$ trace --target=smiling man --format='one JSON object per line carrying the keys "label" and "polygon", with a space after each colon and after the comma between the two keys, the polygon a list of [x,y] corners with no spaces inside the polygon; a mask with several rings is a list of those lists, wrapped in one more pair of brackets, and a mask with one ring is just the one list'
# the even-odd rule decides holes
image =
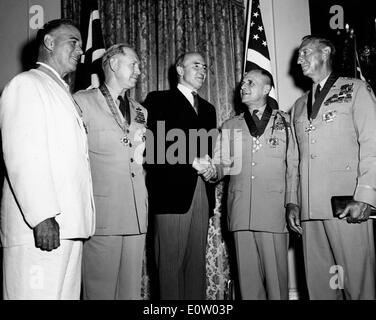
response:
{"label": "smiling man", "polygon": [[[154,146],[156,153],[164,153],[165,163],[148,164],[147,175],[147,185],[149,193],[150,210],[154,218],[156,264],[158,268],[160,299],[192,299],[201,300],[206,298],[206,284],[205,255],[208,227],[209,211],[214,205],[214,191],[213,187],[205,183],[192,166],[193,158],[202,157],[207,153],[211,155],[211,145],[210,141],[206,144],[208,148],[198,153],[196,143],[199,139],[195,139],[193,144],[189,140],[190,132],[200,130],[207,132],[216,128],[216,112],[214,106],[199,96],[197,92],[202,86],[206,78],[207,70],[207,65],[201,54],[194,52],[190,52],[180,56],[177,60],[176,66],[179,82],[177,87],[170,90],[149,93],[144,103],[149,112],[148,126],[155,137]],[[182,161],[172,164],[168,150],[178,137],[169,135],[175,128],[184,133],[183,139],[177,142],[184,142],[184,146],[178,150],[184,154],[179,157]],[[165,126],[167,135],[160,137],[157,133],[158,122]],[[197,149],[193,150],[189,145],[195,145]]]}
{"label": "smiling man", "polygon": [[[372,220],[369,220],[371,207],[376,207],[376,99],[369,85],[358,79],[340,77],[333,72],[332,61],[335,54],[335,48],[331,42],[323,38],[309,36],[304,38],[300,46],[298,60],[304,75],[312,79],[313,83],[311,91],[305,94],[295,102],[292,111],[292,117],[296,133],[300,155],[299,173],[300,177],[300,214],[297,206],[288,206],[288,222],[292,230],[303,235],[303,243],[307,282],[310,299],[375,299],[375,255]],[[339,199],[344,199],[342,212]]]}
{"label": "smiling man", "polygon": [[98,88],[80,91],[75,94],[74,98],[83,111],[83,116],[88,128],[89,150],[92,173],[97,222],[95,235],[85,242],[83,254],[83,299],[134,300],[141,299],[141,287],[142,265],[145,248],[145,240],[147,229],[147,194],[142,163],[142,159],[144,147],[144,137],[147,114],[146,109],[128,95],[129,90],[135,87],[140,73],[140,61],[134,49],[126,44],[121,43],[112,46],[105,52],[102,61],[105,78],[105,82]]}
{"label": "smiling man", "polygon": [[[229,174],[229,184],[227,200],[229,230],[233,233],[235,246],[241,299],[246,300],[273,300],[288,299],[288,266],[287,262],[288,242],[288,233],[285,217],[285,206],[297,203],[298,174],[297,176],[298,154],[295,138],[290,127],[290,120],[288,114],[272,108],[268,101],[268,96],[272,86],[272,78],[266,70],[250,70],[244,75],[241,85],[240,92],[244,108],[242,113],[224,122],[219,138],[216,144],[213,161],[217,174],[212,176],[203,176],[214,182],[220,180]],[[241,162],[241,170],[233,170],[235,161]]]}
{"label": "smiling man", "polygon": [[80,295],[82,245],[82,240],[92,235],[94,231],[94,206],[85,127],[81,117],[80,110],[76,107],[63,77],[74,71],[81,54],[81,36],[76,27],[69,20],[52,20],[36,33],[39,49],[38,68],[20,74],[10,81],[3,93],[0,104],[0,121],[4,159],[6,168],[6,178],[4,184],[1,211],[1,241],[4,248],[4,299],[79,299]]}

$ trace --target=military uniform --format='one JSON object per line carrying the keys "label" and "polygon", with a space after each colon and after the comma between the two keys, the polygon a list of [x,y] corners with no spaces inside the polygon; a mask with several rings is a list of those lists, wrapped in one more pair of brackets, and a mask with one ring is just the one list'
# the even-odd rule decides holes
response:
{"label": "military uniform", "polygon": [[213,161],[216,165],[219,180],[225,175],[229,175],[228,203],[228,229],[234,233],[242,299],[288,299],[287,259],[288,239],[285,216],[285,203],[297,203],[297,192],[298,178],[297,174],[298,158],[298,152],[296,148],[296,142],[290,127],[289,115],[274,109],[262,135],[257,138],[252,136],[242,113],[223,124],[219,138],[216,145]]}
{"label": "military uniform", "polygon": [[[370,88],[360,80],[340,77],[331,86],[323,101],[315,119],[308,121],[307,106],[308,94],[305,94],[294,103],[292,117],[300,153],[301,219],[302,223],[306,273],[310,299],[341,299],[343,294],[350,299],[375,299],[375,280],[374,275],[375,265],[372,220],[359,224],[351,224],[333,217],[331,202],[331,196],[353,196],[355,200],[361,201],[376,207],[376,99]],[[339,282],[334,281],[333,277],[340,276]],[[337,275],[336,270],[340,270]],[[343,292],[339,289],[344,288]]]}
{"label": "military uniform", "polygon": [[[84,298],[91,299],[139,299],[141,295],[141,281],[142,261],[144,253],[148,219],[147,220],[148,200],[144,172],[142,164],[145,145],[145,138],[147,113],[146,109],[134,100],[129,98],[131,120],[129,127],[125,122],[115,103],[103,84],[103,93],[98,89],[80,91],[74,95],[75,100],[82,109],[84,118],[88,131],[89,151],[93,182],[94,197],[96,208],[96,228],[95,235],[85,243],[83,259]],[[109,104],[105,97],[107,91],[108,98],[114,103]]]}

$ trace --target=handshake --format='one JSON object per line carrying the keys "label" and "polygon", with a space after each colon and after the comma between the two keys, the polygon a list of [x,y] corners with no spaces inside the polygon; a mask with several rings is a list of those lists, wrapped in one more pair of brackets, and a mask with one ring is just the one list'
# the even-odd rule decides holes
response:
{"label": "handshake", "polygon": [[193,168],[197,169],[197,173],[203,177],[205,181],[209,181],[213,182],[215,181],[217,177],[217,173],[216,168],[212,162],[212,160],[209,155],[204,156],[206,157],[200,158],[195,158],[192,164]]}

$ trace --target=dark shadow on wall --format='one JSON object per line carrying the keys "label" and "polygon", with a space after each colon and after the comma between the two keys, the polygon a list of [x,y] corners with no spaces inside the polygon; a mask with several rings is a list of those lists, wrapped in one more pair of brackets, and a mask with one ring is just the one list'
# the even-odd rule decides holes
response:
{"label": "dark shadow on wall", "polygon": [[304,92],[305,92],[311,89],[312,83],[311,79],[303,75],[300,65],[297,64],[298,54],[299,56],[298,48],[296,48],[293,52],[293,53],[290,60],[289,76],[291,77],[296,88],[300,89]]}
{"label": "dark shadow on wall", "polygon": [[31,69],[31,68],[35,68],[38,57],[38,49],[36,40],[35,38],[27,41],[23,44],[20,55],[20,59],[22,67],[22,71],[27,71]]}
{"label": "dark shadow on wall", "polygon": [[168,71],[168,75],[169,87],[170,89],[175,88],[178,84],[179,79],[178,78],[178,73],[177,75],[175,64],[173,64],[169,67]]}

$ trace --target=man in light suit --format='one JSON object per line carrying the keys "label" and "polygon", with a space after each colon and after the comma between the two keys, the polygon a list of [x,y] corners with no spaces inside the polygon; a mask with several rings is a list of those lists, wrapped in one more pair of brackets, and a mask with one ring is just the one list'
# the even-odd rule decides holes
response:
{"label": "man in light suit", "polygon": [[132,98],[127,96],[127,92],[135,87],[140,71],[139,67],[140,61],[134,49],[125,44],[116,44],[109,48],[105,53],[102,59],[102,64],[105,76],[105,82],[99,88],[77,92],[74,98],[83,111],[83,116],[88,128],[89,151],[92,171],[94,195],[97,212],[97,221],[95,235],[85,243],[83,258],[83,281],[84,299],[141,299],[141,289],[142,267],[145,246],[145,240],[147,229],[147,212],[148,204],[143,167],[142,167],[147,114],[146,110]]}
{"label": "man in light suit", "polygon": [[[155,253],[159,279],[160,299],[192,299],[201,300],[206,298],[206,272],[205,257],[209,216],[209,210],[214,207],[214,190],[212,186],[207,185],[192,166],[194,158],[212,153],[211,143],[205,137],[211,130],[216,128],[216,114],[214,106],[199,96],[197,92],[202,86],[206,78],[207,66],[203,56],[196,52],[190,52],[180,56],[177,60],[176,69],[179,79],[179,83],[177,87],[170,90],[149,93],[144,103],[149,113],[148,127],[154,135],[154,144],[155,156],[154,163],[148,163],[147,176],[150,210],[154,217],[155,239]],[[195,134],[200,130],[204,137],[203,141],[196,136],[189,140],[190,134]],[[199,154],[196,143],[200,141],[202,148]],[[149,150],[147,146],[146,155],[147,163]],[[172,152],[177,147],[177,152]]]}
{"label": "man in light suit", "polygon": [[37,38],[39,47],[38,68],[20,74],[13,78],[4,90],[0,104],[0,121],[4,159],[6,168],[6,178],[4,184],[1,211],[1,241],[4,248],[4,299],[79,299],[80,295],[82,245],[82,240],[92,235],[95,227],[95,216],[86,132],[79,109],[75,104],[63,77],[74,71],[82,53],[80,32],[69,20],[53,20],[38,31]]}
{"label": "man in light suit", "polygon": [[216,144],[213,161],[215,171],[202,173],[206,179],[219,180],[229,174],[229,183],[227,203],[228,209],[228,225],[234,236],[241,296],[242,299],[262,300],[267,299],[288,299],[288,234],[285,217],[285,206],[290,203],[297,204],[298,170],[298,152],[295,139],[291,129],[289,116],[283,112],[272,108],[268,101],[268,96],[272,86],[272,78],[266,71],[256,69],[245,74],[241,84],[241,98],[246,108],[244,112],[226,121],[223,125]]}
{"label": "man in light suit", "polygon": [[[376,205],[376,99],[369,85],[357,79],[339,77],[332,71],[332,60],[336,50],[328,39],[306,36],[300,44],[298,62],[302,68],[303,74],[313,80],[312,90],[297,100],[292,108],[292,117],[296,133],[300,154],[300,216],[298,207],[292,205],[288,211],[288,222],[293,230],[303,235],[303,241],[306,275],[310,299],[375,299],[375,256],[372,220],[369,220],[370,209]],[[347,196],[353,201],[348,201],[344,211],[336,218],[338,207],[331,205],[331,197]]]}

